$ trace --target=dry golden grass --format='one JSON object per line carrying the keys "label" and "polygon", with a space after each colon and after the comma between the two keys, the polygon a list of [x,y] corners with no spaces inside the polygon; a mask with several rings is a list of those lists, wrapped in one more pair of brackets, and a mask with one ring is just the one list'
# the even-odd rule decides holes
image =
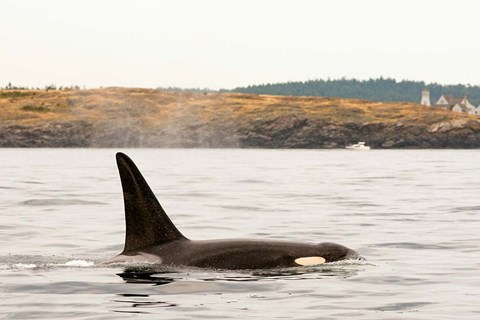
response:
{"label": "dry golden grass", "polygon": [[294,117],[325,121],[340,125],[347,123],[385,123],[422,124],[427,125],[443,121],[464,118],[478,119],[477,117],[448,111],[436,110],[411,103],[382,103],[360,100],[335,98],[278,96],[228,93],[222,94],[211,93],[205,94],[171,92],[151,89],[106,88],[102,89],[67,91],[26,91],[4,90],[0,91],[0,122],[2,126],[15,124],[24,125],[31,125],[57,121],[87,120],[93,123],[100,122],[109,122],[117,124],[127,121],[134,121],[146,127],[160,127],[170,123],[182,122],[200,125],[205,122],[226,123],[230,121],[242,122],[269,121],[285,117]]}

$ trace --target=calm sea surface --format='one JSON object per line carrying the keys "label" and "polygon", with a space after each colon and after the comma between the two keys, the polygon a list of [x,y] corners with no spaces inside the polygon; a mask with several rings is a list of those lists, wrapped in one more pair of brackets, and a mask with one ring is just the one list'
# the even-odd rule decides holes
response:
{"label": "calm sea surface", "polygon": [[247,150],[121,150],[133,158],[177,227],[188,237],[194,239],[239,238],[273,239],[312,242],[332,241],[343,244],[360,252],[367,260],[335,263],[313,268],[243,272],[229,272],[209,270],[166,270],[156,266],[102,266],[101,261],[119,253],[123,249],[124,233],[123,198],[114,156],[117,150],[67,149],[0,149],[0,318],[11,319],[241,319],[480,319],[480,151],[442,150],[389,151]]}

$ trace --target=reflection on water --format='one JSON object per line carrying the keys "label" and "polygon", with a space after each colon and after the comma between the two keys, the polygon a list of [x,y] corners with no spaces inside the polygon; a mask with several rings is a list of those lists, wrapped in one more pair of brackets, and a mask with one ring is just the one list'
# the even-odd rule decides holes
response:
{"label": "reflection on water", "polygon": [[131,308],[135,308],[135,310],[112,310],[113,312],[126,313],[141,313],[145,314],[150,313],[145,311],[139,311],[138,308],[160,308],[173,307],[177,306],[177,304],[164,301],[152,301],[148,300],[149,296],[140,294],[118,294],[119,297],[122,297],[126,299],[121,299],[113,300],[113,302],[121,304],[124,308],[126,306]]}
{"label": "reflection on water", "polygon": [[170,284],[176,280],[170,276],[164,276],[167,275],[171,275],[171,272],[164,272],[150,268],[143,268],[139,267],[137,268],[127,268],[121,273],[117,273],[126,283],[133,284],[142,284],[163,285]]}
{"label": "reflection on water", "polygon": [[[196,280],[201,281],[252,282],[277,279],[288,280],[321,279],[327,277],[339,277],[346,278],[356,275],[362,267],[369,264],[363,260],[348,260],[345,261],[327,264],[315,267],[300,267],[242,271],[233,272],[226,270],[223,274],[221,270],[210,270],[206,269],[190,268],[186,270],[175,271],[171,268],[166,268],[160,265],[136,266],[130,266],[124,269],[122,273],[117,273],[126,283],[133,284],[142,284],[165,285],[190,279],[193,273]],[[205,275],[204,277],[199,275]]]}
{"label": "reflection on water", "polygon": [[[142,265],[125,267],[123,271],[117,274],[126,284],[139,286],[151,294],[139,293],[116,293],[120,298],[112,300],[116,305],[112,311],[123,313],[141,313],[146,314],[159,312],[151,309],[174,307],[182,307],[185,303],[184,299],[178,299],[178,295],[186,296],[199,294],[204,295],[212,294],[217,295],[223,295],[229,292],[242,292],[246,293],[257,292],[264,292],[260,294],[252,294],[251,298],[267,299],[272,286],[278,288],[278,282],[303,281],[321,281],[328,278],[335,277],[341,279],[355,276],[368,265],[365,261],[357,260],[353,261],[345,261],[314,267],[302,267],[279,269],[243,271],[236,272],[230,271],[209,270],[192,268],[183,270],[175,270],[157,265]],[[192,305],[191,300],[185,305]],[[248,285],[241,288],[240,284]],[[204,306],[199,303],[197,307]]]}

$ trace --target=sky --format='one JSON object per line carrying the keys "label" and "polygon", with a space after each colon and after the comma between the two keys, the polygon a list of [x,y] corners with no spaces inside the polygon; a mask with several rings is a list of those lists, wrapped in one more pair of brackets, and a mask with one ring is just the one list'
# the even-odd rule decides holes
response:
{"label": "sky", "polygon": [[133,0],[0,0],[0,87],[10,82],[15,85],[43,87],[48,84],[84,86],[90,88],[103,86],[146,87],[171,87],[225,89],[256,84],[346,77],[361,79],[384,77],[450,84],[465,84],[480,85],[480,0],[289,0]]}

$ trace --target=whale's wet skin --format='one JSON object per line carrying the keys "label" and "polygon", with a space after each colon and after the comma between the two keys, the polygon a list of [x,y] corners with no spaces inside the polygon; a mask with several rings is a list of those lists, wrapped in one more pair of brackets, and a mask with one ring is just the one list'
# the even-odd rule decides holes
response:
{"label": "whale's wet skin", "polygon": [[122,184],[124,199],[126,227],[125,247],[120,255],[107,261],[107,263],[123,262],[128,263],[136,263],[140,262],[162,264],[168,266],[179,266],[234,270],[247,269],[266,269],[317,265],[329,262],[352,259],[361,259],[360,255],[351,249],[335,243],[321,243],[317,244],[267,240],[237,239],[193,241],[185,237],[176,227],[167,215],[137,167],[129,157],[122,153],[117,153],[116,158]]}
{"label": "whale's wet skin", "polygon": [[152,260],[163,256],[157,252],[137,251],[142,259],[136,263],[102,264],[123,250],[126,231],[122,192],[114,162],[115,150],[19,150],[3,149],[0,156],[0,315],[11,319],[54,318],[108,319],[136,318],[143,319],[253,318],[334,319],[478,319],[480,238],[478,234],[480,204],[478,199],[479,181],[474,173],[480,170],[480,153],[476,151],[372,151],[366,154],[351,154],[343,151],[273,150],[128,150],[182,234],[196,242],[224,239],[238,239],[288,243],[319,244],[327,241],[349,247],[369,259],[328,262],[320,253],[292,259],[298,266],[282,266],[270,269],[243,270],[167,265]]}

